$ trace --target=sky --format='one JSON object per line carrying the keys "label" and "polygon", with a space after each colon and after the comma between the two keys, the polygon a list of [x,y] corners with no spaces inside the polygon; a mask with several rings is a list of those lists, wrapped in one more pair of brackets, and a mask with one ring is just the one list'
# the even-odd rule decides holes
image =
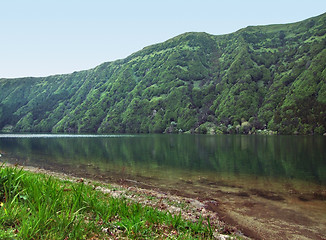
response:
{"label": "sky", "polygon": [[187,32],[205,32],[216,35],[227,34],[248,26],[297,22],[326,12],[326,0],[320,0],[201,0],[197,1],[191,0],[68,0],[0,0],[0,78],[34,77],[68,73],[93,68],[101,63],[124,58],[137,51],[147,46],[165,41],[180,34]]}

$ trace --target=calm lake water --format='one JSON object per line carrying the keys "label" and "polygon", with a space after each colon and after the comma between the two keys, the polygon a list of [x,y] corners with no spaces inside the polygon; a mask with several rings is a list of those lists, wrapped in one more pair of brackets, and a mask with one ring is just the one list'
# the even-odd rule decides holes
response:
{"label": "calm lake water", "polygon": [[[255,136],[233,135],[210,136],[206,135],[52,135],[27,135],[4,134],[0,136],[0,145],[1,161],[39,167],[52,170],[59,171],[83,177],[99,179],[103,181],[125,183],[163,190],[182,195],[227,202],[236,197],[244,201],[251,201],[255,198],[260,198],[268,201],[295,204],[300,208],[304,205],[325,207],[326,197],[326,137],[318,136]],[[326,221],[326,209],[324,215],[320,215],[321,222]],[[318,232],[325,229],[317,229],[314,233],[319,237]]]}
{"label": "calm lake water", "polygon": [[[14,160],[27,165],[44,167],[63,168],[67,171],[73,171],[77,167],[87,169],[92,173],[92,169],[100,170],[99,175],[114,171],[119,171],[126,174],[137,174],[152,175],[153,178],[162,176],[168,178],[178,178],[194,175],[212,177],[220,177],[239,178],[254,177],[260,179],[299,180],[326,185],[326,137],[300,136],[261,136],[227,135],[218,136],[196,135],[46,135],[17,135],[11,134],[7,135],[1,134],[0,139],[0,150],[3,154],[2,160]],[[115,177],[108,175],[104,177]]]}

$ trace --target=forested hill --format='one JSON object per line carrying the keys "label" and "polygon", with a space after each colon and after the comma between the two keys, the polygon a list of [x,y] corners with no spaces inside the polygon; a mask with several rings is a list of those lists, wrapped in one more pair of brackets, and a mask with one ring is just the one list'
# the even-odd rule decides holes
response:
{"label": "forested hill", "polygon": [[3,131],[26,132],[147,133],[179,132],[218,133],[253,133],[265,129],[276,131],[281,134],[321,134],[326,132],[326,14],[293,24],[248,27],[231,34],[216,36],[203,33],[186,33],[162,43],[147,47],[122,60],[104,63],[93,69],[64,75],[58,75],[39,78],[0,79],[0,127]]}

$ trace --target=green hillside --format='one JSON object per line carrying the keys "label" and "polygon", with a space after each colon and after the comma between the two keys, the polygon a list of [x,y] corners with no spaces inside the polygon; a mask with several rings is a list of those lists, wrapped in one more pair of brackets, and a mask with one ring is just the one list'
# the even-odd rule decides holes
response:
{"label": "green hillside", "polygon": [[0,128],[4,131],[27,132],[130,133],[192,132],[205,133],[253,133],[265,129],[284,134],[323,134],[326,130],[326,14],[293,24],[248,27],[231,34],[216,36],[203,33],[186,33],[162,43],[147,47],[122,60],[104,63],[96,68],[70,74],[36,78],[0,79]]}

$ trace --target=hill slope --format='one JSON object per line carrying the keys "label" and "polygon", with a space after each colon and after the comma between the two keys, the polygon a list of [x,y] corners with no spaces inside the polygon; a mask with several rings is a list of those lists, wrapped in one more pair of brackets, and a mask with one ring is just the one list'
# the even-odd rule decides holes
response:
{"label": "hill slope", "polygon": [[204,133],[208,130],[227,133],[239,132],[246,133],[266,128],[282,134],[301,133],[299,134],[322,133],[326,132],[326,14],[293,24],[248,27],[227,35],[215,36],[204,33],[186,33],[162,43],[147,47],[122,60],[105,63],[93,69],[64,75],[58,75],[40,78],[0,79],[0,129],[19,132],[63,132],[134,133],[192,131]]}

